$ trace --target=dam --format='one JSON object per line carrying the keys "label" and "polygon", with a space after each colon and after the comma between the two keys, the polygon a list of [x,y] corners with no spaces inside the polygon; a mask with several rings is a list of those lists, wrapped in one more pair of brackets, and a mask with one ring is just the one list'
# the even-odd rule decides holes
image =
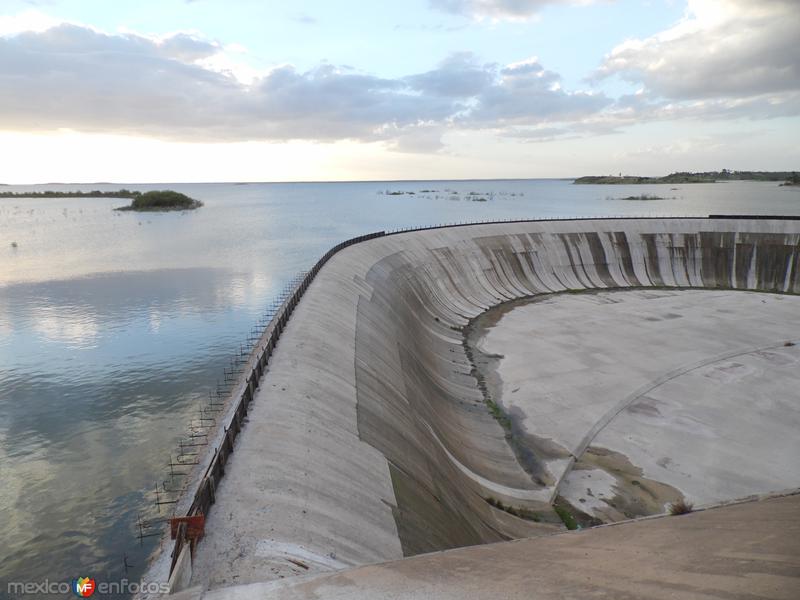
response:
{"label": "dam", "polygon": [[[157,558],[149,577],[169,577],[185,597],[243,597],[257,589],[267,596],[279,580],[306,579],[352,568],[448,550],[450,568],[471,564],[464,547],[501,548],[510,540],[547,543],[571,521],[585,527],[666,513],[669,504],[713,505],[800,488],[800,295],[800,219],[701,218],[554,220],[465,225],[370,236],[331,254],[302,292],[258,381],[248,387],[249,410],[204,519],[203,540]],[[619,535],[629,524],[583,531],[567,538]],[[797,566],[789,573],[768,571],[780,588],[799,583]],[[776,499],[777,514],[797,514],[797,495]],[[670,520],[636,523],[635,527],[670,528]],[[785,537],[778,545],[786,557],[797,551]],[[701,524],[714,510],[673,520],[694,519]]]}

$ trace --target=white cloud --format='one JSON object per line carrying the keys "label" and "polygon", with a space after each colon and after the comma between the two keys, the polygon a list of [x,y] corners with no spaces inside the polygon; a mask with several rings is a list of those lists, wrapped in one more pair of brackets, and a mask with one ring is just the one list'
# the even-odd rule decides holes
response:
{"label": "white cloud", "polygon": [[43,13],[37,10],[29,10],[17,15],[0,15],[0,36],[8,36],[27,31],[38,32],[42,32],[61,23],[58,20]]}
{"label": "white cloud", "polygon": [[506,122],[534,124],[585,115],[608,104],[605,96],[565,92],[558,83],[559,75],[544,69],[535,58],[503,68],[495,64],[481,64],[471,53],[455,53],[430,71],[391,80],[326,63],[303,73],[291,65],[276,66],[265,73],[237,71],[239,64],[227,48],[192,31],[151,38],[128,31],[112,35],[77,25],[63,24],[38,32],[25,32],[0,40],[0,129],[19,131],[66,130],[141,135],[178,140],[230,141],[235,140],[393,141],[398,149],[432,149],[440,146],[439,135],[454,124],[470,128],[495,126]]}
{"label": "white cloud", "polygon": [[616,74],[628,81],[644,84],[649,91],[658,96],[674,99],[738,98],[800,90],[800,7],[796,0],[689,0],[685,17],[674,26],[649,38],[626,41],[612,50],[595,75],[596,80]]}
{"label": "white cloud", "polygon": [[561,88],[559,74],[546,70],[535,57],[523,61],[514,63],[500,70],[500,79],[498,84],[485,88],[478,97],[478,104],[469,116],[470,120],[487,127],[499,127],[507,125],[526,125],[579,120],[599,112],[611,103],[610,99],[601,93],[569,92]]}
{"label": "white cloud", "polygon": [[574,5],[584,5],[592,3],[596,0],[430,0],[431,7],[445,12],[476,18],[505,19],[519,20],[528,19],[536,15],[545,5],[565,4]]}
{"label": "white cloud", "polygon": [[[0,22],[0,56],[0,131],[45,132],[67,129],[81,132],[143,136],[176,141],[332,141],[384,142],[397,151],[428,153],[442,149],[442,138],[447,132],[485,130],[501,136],[534,142],[613,134],[638,123],[675,120],[760,119],[800,115],[799,53],[794,38],[800,39],[800,28],[788,0],[764,0],[755,4],[737,0],[691,0],[682,21],[649,39],[627,41],[613,50],[594,77],[598,82],[615,74],[638,84],[638,92],[613,99],[603,93],[565,89],[559,74],[546,69],[535,56],[506,66],[483,62],[467,51],[453,54],[428,71],[390,79],[327,63],[303,72],[288,63],[260,71],[247,66],[248,49],[207,39],[198,31],[183,31],[153,37],[130,31],[108,34],[80,24],[54,25],[39,14]],[[540,6],[542,2],[486,2],[470,3],[514,12]],[[32,31],[18,29],[38,24]]]}
{"label": "white cloud", "polygon": [[452,55],[440,63],[436,69],[420,74],[409,76],[405,81],[416,90],[437,96],[466,98],[477,95],[493,84],[495,65],[491,64],[483,65],[479,64],[474,55],[468,52],[460,52]]}

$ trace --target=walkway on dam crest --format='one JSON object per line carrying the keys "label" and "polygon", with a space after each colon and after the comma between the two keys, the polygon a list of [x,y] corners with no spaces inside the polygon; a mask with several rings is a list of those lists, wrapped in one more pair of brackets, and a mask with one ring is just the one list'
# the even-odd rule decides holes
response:
{"label": "walkway on dam crest", "polygon": [[700,511],[689,515],[648,519],[546,537],[462,548],[312,577],[236,586],[202,593],[196,588],[174,596],[177,600],[246,600],[367,599],[390,598],[394,600],[494,598],[536,600],[557,598],[674,599],[753,599],[796,600],[800,584],[800,494]]}

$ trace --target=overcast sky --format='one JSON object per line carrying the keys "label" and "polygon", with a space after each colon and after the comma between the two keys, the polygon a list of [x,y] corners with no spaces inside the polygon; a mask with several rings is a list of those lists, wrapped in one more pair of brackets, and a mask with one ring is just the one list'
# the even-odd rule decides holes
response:
{"label": "overcast sky", "polygon": [[800,0],[466,0],[340,1],[186,0],[3,0],[0,9],[0,182],[97,181],[142,182],[561,177],[606,173],[663,174],[676,170],[747,169],[800,169]]}

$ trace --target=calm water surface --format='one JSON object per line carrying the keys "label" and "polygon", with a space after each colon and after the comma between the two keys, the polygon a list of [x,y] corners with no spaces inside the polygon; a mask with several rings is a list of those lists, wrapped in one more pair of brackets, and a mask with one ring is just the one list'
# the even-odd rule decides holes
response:
{"label": "calm water surface", "polygon": [[[326,249],[343,239],[381,229],[483,219],[624,215],[706,215],[710,213],[800,214],[800,191],[770,183],[740,182],[668,186],[575,186],[561,180],[304,184],[182,184],[126,187],[143,190],[170,187],[205,201],[203,209],[188,213],[143,214],[114,212],[111,208],[128,202],[111,199],[0,199],[0,598],[6,594],[8,581],[66,581],[83,574],[105,581],[139,578],[156,538],[136,539],[137,514],[153,514],[152,487],[164,478],[167,463],[194,412],[212,390],[232,355],[276,293],[300,270],[310,267]],[[119,185],[1,186],[0,192],[50,189],[120,189]],[[615,199],[643,193],[669,197],[659,201],[630,201]],[[388,191],[414,191],[415,195],[387,195]],[[470,191],[487,202],[467,201]]]}

